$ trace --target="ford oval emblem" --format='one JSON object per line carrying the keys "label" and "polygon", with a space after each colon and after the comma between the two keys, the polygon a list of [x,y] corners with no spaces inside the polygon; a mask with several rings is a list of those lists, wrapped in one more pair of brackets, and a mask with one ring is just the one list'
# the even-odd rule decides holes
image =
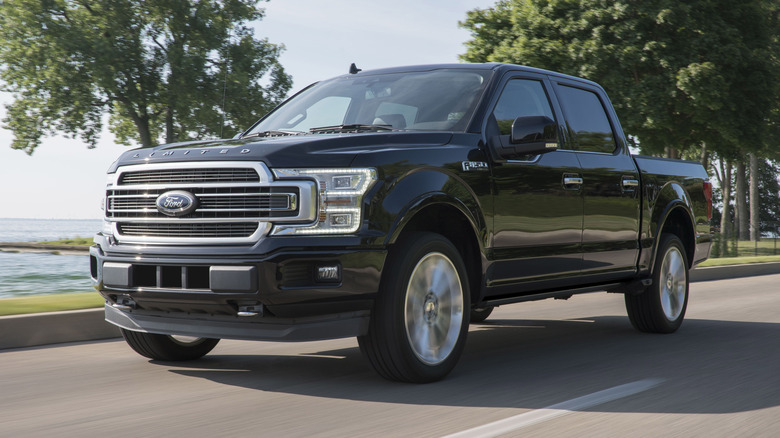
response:
{"label": "ford oval emblem", "polygon": [[197,206],[197,198],[191,193],[184,191],[170,191],[162,194],[157,198],[156,203],[157,210],[161,213],[168,216],[177,217],[186,215],[194,211]]}

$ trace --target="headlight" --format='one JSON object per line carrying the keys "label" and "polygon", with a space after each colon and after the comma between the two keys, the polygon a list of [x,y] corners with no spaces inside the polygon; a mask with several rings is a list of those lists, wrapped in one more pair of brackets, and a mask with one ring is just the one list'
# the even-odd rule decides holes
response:
{"label": "headlight", "polygon": [[369,189],[377,180],[376,170],[372,168],[339,168],[337,169],[272,169],[273,173],[277,179],[293,179],[310,178],[316,180],[319,192],[317,220],[313,225],[278,225],[273,228],[271,235],[309,234],[344,234],[353,233],[361,227],[361,218],[362,198]]}

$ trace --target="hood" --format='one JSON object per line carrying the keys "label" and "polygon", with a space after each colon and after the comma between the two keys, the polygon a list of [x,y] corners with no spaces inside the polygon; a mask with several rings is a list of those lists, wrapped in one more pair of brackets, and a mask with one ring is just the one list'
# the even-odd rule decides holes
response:
{"label": "hood", "polygon": [[449,132],[373,132],[371,133],[313,134],[278,137],[204,141],[171,144],[148,148],[136,149],[123,153],[111,167],[108,173],[113,173],[118,166],[139,164],[204,161],[262,161],[270,168],[295,167],[348,167],[358,154],[386,150],[427,147],[447,144],[453,136]]}

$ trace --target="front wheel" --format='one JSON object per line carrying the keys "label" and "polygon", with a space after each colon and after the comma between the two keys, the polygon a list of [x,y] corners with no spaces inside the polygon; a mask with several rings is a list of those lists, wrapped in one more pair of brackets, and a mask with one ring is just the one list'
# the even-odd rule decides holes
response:
{"label": "front wheel", "polygon": [[490,315],[494,309],[494,306],[487,306],[485,307],[476,307],[471,309],[470,314],[470,323],[480,323],[485,321]]}
{"label": "front wheel", "polygon": [[654,333],[671,333],[676,331],[683,322],[687,306],[689,292],[688,265],[685,249],[679,238],[673,234],[662,234],[659,245],[659,249],[655,260],[652,285],[639,295],[625,294],[625,301],[630,321],[635,328],[640,331]]}
{"label": "front wheel", "polygon": [[202,338],[195,338],[138,332],[121,329],[122,336],[131,348],[142,356],[161,361],[184,361],[197,359],[202,357],[211,351],[218,343],[220,339]]}
{"label": "front wheel", "polygon": [[469,289],[465,266],[459,253],[452,243],[441,235],[433,233],[416,233],[403,240],[391,250],[379,294],[375,302],[367,335],[358,337],[360,349],[378,373],[389,380],[423,383],[440,380],[453,369],[463,350],[468,329]]}

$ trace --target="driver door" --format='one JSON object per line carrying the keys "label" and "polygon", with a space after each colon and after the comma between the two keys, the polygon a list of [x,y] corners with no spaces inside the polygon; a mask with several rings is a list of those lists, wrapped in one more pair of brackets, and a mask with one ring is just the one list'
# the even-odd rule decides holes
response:
{"label": "driver door", "polygon": [[[559,150],[540,155],[520,157],[495,163],[493,169],[494,208],[492,242],[492,256],[495,261],[488,272],[487,278],[489,289],[488,296],[536,290],[549,287],[560,287],[576,281],[582,266],[583,197],[580,189],[581,171],[578,159],[574,151],[564,149],[563,137],[559,133]],[[508,136],[513,121],[519,116],[546,116],[561,123],[560,111],[555,111],[550,94],[550,85],[544,76],[523,75],[510,77],[504,84],[502,91],[494,106],[485,132]],[[497,141],[496,136],[488,134],[488,142]]]}

